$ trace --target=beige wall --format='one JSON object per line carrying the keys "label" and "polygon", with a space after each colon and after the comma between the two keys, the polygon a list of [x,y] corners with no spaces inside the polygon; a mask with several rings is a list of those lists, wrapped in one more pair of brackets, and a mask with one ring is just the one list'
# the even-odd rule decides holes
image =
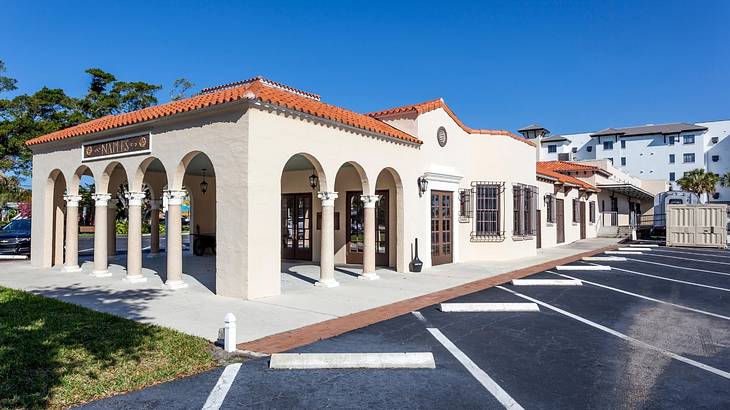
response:
{"label": "beige wall", "polygon": [[[557,221],[554,223],[547,223],[547,209],[545,205],[545,195],[550,194],[555,195],[556,199],[563,199],[564,203],[564,216],[565,244],[580,240],[580,223],[573,222],[573,200],[578,199],[586,204],[585,219],[586,217],[586,238],[593,238],[597,236],[600,225],[600,218],[598,200],[598,195],[595,193],[588,193],[574,188],[570,188],[541,181],[537,183],[540,190],[539,208],[542,212],[541,222],[542,232],[542,248],[548,248],[561,245],[557,243]],[[593,202],[596,210],[596,222],[590,222],[590,203]]]}

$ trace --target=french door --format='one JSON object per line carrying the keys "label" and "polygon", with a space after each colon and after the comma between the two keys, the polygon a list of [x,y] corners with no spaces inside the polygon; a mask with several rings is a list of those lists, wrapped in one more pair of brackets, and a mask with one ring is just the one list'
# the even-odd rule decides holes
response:
{"label": "french door", "polygon": [[556,217],[557,231],[556,229],[557,234],[556,243],[565,243],[565,230],[564,207],[564,199],[556,199]]}
{"label": "french door", "polygon": [[312,260],[312,194],[306,193],[297,193],[295,194],[282,194],[281,205],[282,257],[283,259]]}
{"label": "french door", "polygon": [[453,210],[452,192],[436,191],[431,190],[431,249],[432,265],[437,265],[447,263],[453,262],[452,225],[452,208]]}
{"label": "french door", "polygon": [[[348,191],[346,196],[347,210],[347,245],[346,262],[349,264],[363,264],[364,242],[364,208],[361,198],[362,192],[358,191]],[[375,193],[381,197],[376,203],[375,214],[375,235],[376,265],[385,266],[389,264],[389,256],[388,252],[389,244],[389,214],[388,216],[389,205],[388,190],[380,190]]]}

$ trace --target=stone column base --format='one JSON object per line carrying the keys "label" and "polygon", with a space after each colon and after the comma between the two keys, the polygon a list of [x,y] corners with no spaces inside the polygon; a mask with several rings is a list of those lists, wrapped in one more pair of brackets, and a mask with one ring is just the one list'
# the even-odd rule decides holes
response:
{"label": "stone column base", "polygon": [[166,287],[173,290],[186,288],[190,286],[182,280],[179,281],[168,281],[165,283]]}
{"label": "stone column base", "polygon": [[380,278],[375,272],[370,272],[368,273],[362,273],[359,277],[358,275],[358,279],[365,280],[376,280]]}
{"label": "stone column base", "polygon": [[314,286],[320,287],[331,288],[336,287],[340,285],[336,280],[330,280],[326,281],[317,281]]}
{"label": "stone column base", "polygon": [[68,266],[64,265],[61,269],[61,272],[68,273],[74,272],[78,272],[82,271],[81,267],[79,266]]}
{"label": "stone column base", "polygon": [[123,280],[124,282],[133,283],[140,283],[147,282],[148,278],[142,275],[127,275]]}
{"label": "stone column base", "polygon": [[112,275],[112,273],[110,271],[106,270],[102,271],[93,271],[91,274],[91,276],[99,278],[104,278],[113,276]]}

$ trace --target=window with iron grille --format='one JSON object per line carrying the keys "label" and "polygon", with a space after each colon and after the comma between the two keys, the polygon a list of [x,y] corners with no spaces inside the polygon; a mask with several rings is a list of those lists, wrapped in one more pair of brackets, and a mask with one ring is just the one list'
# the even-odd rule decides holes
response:
{"label": "window with iron grille", "polygon": [[589,201],[589,216],[591,224],[596,222],[596,206],[595,201],[591,201],[590,203]]}
{"label": "window with iron grille", "polygon": [[504,189],[504,183],[478,182],[472,183],[475,203],[474,228],[472,232],[472,238],[481,239],[486,239],[501,238],[503,235],[501,218],[502,193]]}
{"label": "window with iron grille", "polygon": [[556,216],[555,215],[555,205],[556,199],[554,195],[550,194],[545,195],[546,218],[547,223],[555,223]]}
{"label": "window with iron grille", "polygon": [[473,216],[473,212],[472,197],[473,194],[472,189],[459,189],[459,199],[460,203],[459,208],[459,221],[463,223],[469,222]]}
{"label": "window with iron grille", "polygon": [[520,184],[513,184],[513,236],[534,236],[536,231],[536,221],[537,199],[538,194],[537,187]]}
{"label": "window with iron grille", "polygon": [[575,224],[580,222],[580,218],[579,211],[580,201],[577,199],[573,199],[572,204],[573,217],[572,220]]}

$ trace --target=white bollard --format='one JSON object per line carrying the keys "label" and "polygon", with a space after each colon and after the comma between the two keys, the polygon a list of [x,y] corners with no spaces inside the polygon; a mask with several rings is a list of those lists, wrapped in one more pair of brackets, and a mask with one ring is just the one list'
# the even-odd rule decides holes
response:
{"label": "white bollard", "polygon": [[236,317],[231,313],[227,313],[224,319],[224,348],[226,352],[234,352],[237,350],[236,345]]}
{"label": "white bollard", "polygon": [[634,229],[632,229],[631,233],[631,237],[632,241],[636,241],[637,239],[637,231]]}

